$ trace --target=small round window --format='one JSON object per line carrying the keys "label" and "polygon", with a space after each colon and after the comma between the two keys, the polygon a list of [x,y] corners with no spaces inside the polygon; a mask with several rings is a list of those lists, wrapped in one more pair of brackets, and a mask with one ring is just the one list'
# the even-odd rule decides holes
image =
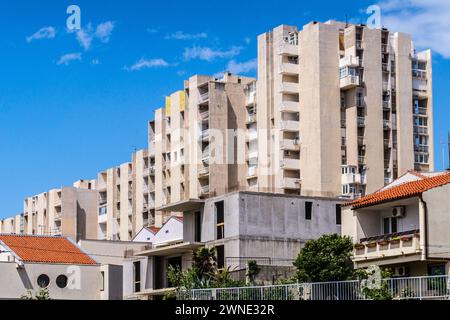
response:
{"label": "small round window", "polygon": [[56,283],[58,287],[62,289],[65,288],[66,288],[68,280],[67,276],[63,275],[59,275],[56,280]]}
{"label": "small round window", "polygon": [[37,280],[37,284],[42,288],[47,288],[49,285],[50,281],[49,277],[45,274],[43,274],[39,276]]}

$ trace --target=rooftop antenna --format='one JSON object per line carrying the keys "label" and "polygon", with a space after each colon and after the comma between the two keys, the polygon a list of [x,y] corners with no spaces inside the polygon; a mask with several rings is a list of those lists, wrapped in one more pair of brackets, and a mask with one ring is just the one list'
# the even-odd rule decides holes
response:
{"label": "rooftop antenna", "polygon": [[348,18],[348,14],[346,14],[345,17],[346,28],[349,27]]}

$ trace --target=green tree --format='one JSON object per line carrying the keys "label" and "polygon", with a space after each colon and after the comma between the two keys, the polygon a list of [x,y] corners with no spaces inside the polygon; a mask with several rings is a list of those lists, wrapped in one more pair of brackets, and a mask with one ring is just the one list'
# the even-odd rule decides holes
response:
{"label": "green tree", "polygon": [[211,279],[212,275],[216,273],[217,269],[217,265],[216,248],[209,248],[203,247],[198,249],[198,250],[194,252],[193,261],[193,267],[197,272],[199,278],[204,280]]}
{"label": "green tree", "polygon": [[49,290],[46,288],[42,288],[34,294],[32,290],[28,290],[26,294],[25,294],[20,298],[23,300],[51,300],[50,297]]}
{"label": "green tree", "polygon": [[348,237],[344,237],[336,234],[334,235],[327,235],[323,236],[317,240],[308,241],[303,248],[293,265],[297,268],[296,277],[299,282],[318,282],[345,281],[351,279],[354,273],[353,268],[353,264],[351,260],[351,255],[353,251],[353,245],[352,240]]}

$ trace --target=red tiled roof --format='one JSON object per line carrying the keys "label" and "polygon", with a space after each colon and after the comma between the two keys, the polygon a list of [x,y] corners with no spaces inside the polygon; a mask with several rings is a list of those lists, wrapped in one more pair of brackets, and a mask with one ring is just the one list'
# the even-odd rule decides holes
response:
{"label": "red tiled roof", "polygon": [[445,174],[432,177],[425,177],[421,180],[410,182],[384,190],[380,191],[346,204],[346,206],[351,206],[355,209],[371,206],[387,202],[419,196],[424,192],[434,188],[440,187],[450,183],[450,173]]}
{"label": "red tiled roof", "polygon": [[63,264],[86,265],[95,265],[97,264],[90,256],[85,253],[77,246],[66,238],[60,237],[29,236],[17,235],[0,235],[0,241],[10,248],[13,252],[25,262],[38,263]]}
{"label": "red tiled roof", "polygon": [[157,234],[155,233],[159,232],[160,228],[158,228],[153,226],[149,226],[151,227],[146,227],[146,229],[147,229],[154,234]]}

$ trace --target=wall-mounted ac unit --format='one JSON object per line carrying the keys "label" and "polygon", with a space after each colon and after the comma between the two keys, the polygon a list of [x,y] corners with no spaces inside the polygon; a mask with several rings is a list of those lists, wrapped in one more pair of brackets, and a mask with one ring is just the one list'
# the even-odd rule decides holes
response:
{"label": "wall-mounted ac unit", "polygon": [[394,277],[403,277],[407,276],[407,268],[405,267],[397,267],[392,271],[394,271],[393,274]]}
{"label": "wall-mounted ac unit", "polygon": [[406,212],[406,208],[402,206],[398,206],[400,207],[394,207],[392,212],[392,216],[395,218],[403,218],[405,216]]}

